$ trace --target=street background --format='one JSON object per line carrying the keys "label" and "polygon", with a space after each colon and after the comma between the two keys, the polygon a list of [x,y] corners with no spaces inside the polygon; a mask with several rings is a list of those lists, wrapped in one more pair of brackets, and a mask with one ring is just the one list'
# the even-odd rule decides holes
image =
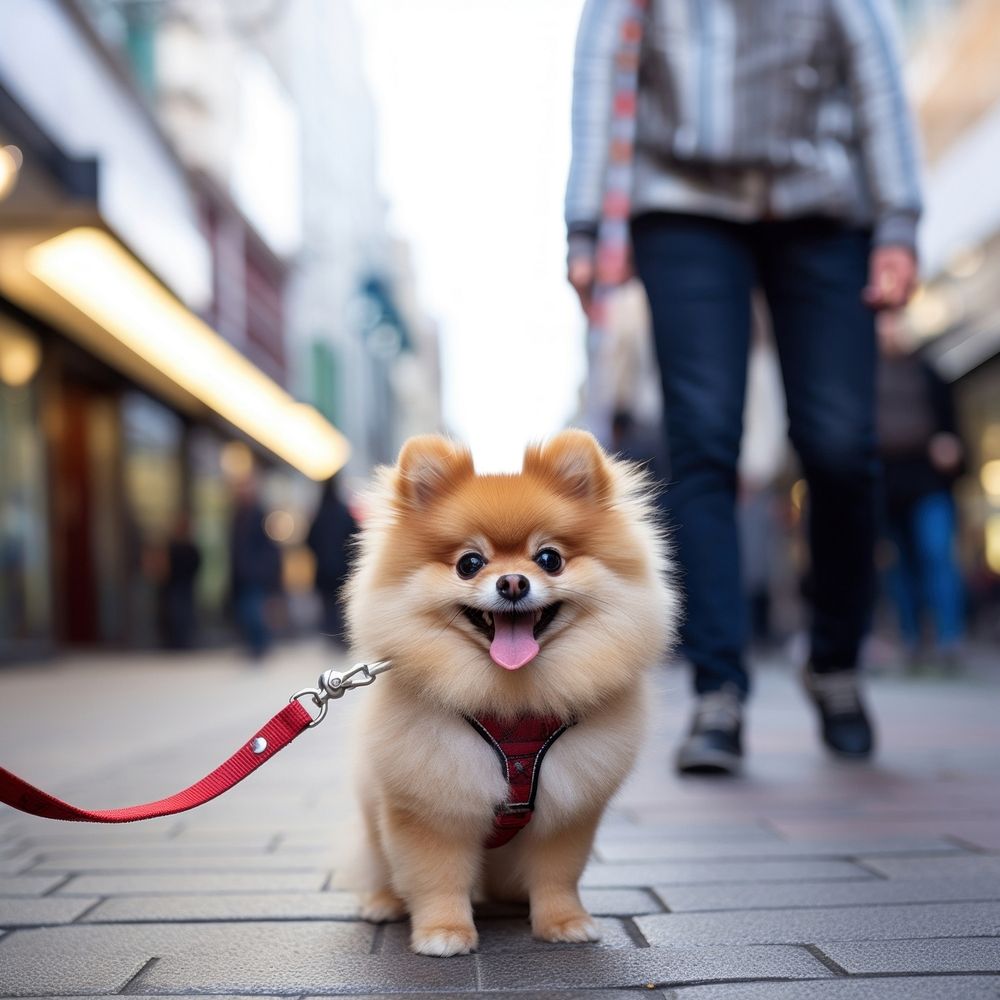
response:
{"label": "street background", "polygon": [[[526,442],[585,421],[610,447],[651,458],[659,441],[660,403],[643,292],[630,283],[613,299],[600,355],[587,354],[584,321],[565,278],[564,196],[577,0],[12,0],[0,4],[0,719],[0,764],[84,806],[105,807],[166,795],[210,769],[292,693],[344,657],[335,595],[370,475],[410,434],[442,430],[470,443],[480,470],[515,469]],[[880,736],[874,764],[853,768],[823,759],[795,676],[804,657],[807,489],[785,440],[784,401],[763,315],[750,362],[740,510],[758,682],[750,709],[748,775],[740,784],[684,782],[671,775],[670,757],[691,705],[684,670],[663,665],[651,739],[639,770],[609,816],[585,885],[608,934],[600,948],[547,949],[529,939],[522,913],[493,913],[480,955],[441,963],[407,956],[400,925],[377,931],[357,921],[355,897],[338,886],[353,833],[347,764],[350,699],[333,707],[330,720],[226,798],[190,816],[115,830],[64,827],[0,811],[0,995],[496,992],[607,996],[652,985],[679,997],[995,997],[1000,989],[1000,726],[1000,185],[1000,9],[993,0],[898,0],[908,84],[924,142],[927,211],[921,230],[921,287],[905,314],[891,318],[895,340],[928,364],[949,398],[961,454],[953,492],[956,527],[945,549],[961,586],[957,626],[942,640],[933,614],[907,620],[905,545],[888,529],[878,551],[882,593],[864,659]]]}

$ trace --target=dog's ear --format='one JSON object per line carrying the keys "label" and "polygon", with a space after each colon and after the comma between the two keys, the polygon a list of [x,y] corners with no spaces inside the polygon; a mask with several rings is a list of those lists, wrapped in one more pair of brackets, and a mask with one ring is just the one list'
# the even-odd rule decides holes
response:
{"label": "dog's ear", "polygon": [[611,490],[611,477],[606,456],[595,438],[585,430],[572,429],[560,433],[544,444],[531,446],[526,450],[523,467],[524,472],[546,480],[562,495],[576,499],[598,501],[606,497]]}
{"label": "dog's ear", "polygon": [[424,506],[457,483],[474,475],[474,468],[471,454],[468,450],[439,435],[423,435],[411,438],[402,447],[397,464],[396,493],[402,499],[416,506]]}

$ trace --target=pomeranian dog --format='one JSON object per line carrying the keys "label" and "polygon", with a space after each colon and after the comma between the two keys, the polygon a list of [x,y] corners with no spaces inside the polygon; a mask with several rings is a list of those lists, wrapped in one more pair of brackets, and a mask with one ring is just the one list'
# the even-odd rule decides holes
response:
{"label": "pomeranian dog", "polygon": [[371,881],[361,914],[371,922],[411,918],[411,948],[418,953],[443,956],[468,953],[478,946],[471,899],[527,900],[534,935],[549,942],[597,941],[599,929],[580,901],[578,886],[603,810],[634,762],[643,728],[647,669],[659,660],[673,635],[677,601],[668,581],[665,543],[655,524],[648,482],[635,466],[607,457],[591,434],[572,429],[526,451],[521,474],[476,475],[470,452],[439,436],[415,437],[404,445],[396,467],[380,470],[347,595],[351,645],[363,659],[391,659],[393,667],[365,696],[359,736],[358,786],[371,856]]}

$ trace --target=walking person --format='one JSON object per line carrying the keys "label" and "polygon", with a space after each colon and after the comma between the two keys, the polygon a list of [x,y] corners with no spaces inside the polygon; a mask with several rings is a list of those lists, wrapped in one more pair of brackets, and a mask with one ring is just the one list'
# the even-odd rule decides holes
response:
{"label": "walking person", "polygon": [[[573,157],[566,198],[570,279],[586,310],[592,301],[597,230],[601,218],[608,165],[631,155],[630,216],[635,266],[650,301],[669,435],[673,535],[688,601],[681,648],[693,665],[698,703],[688,736],[679,749],[676,766],[684,773],[735,773],[742,762],[742,707],[750,686],[744,659],[748,611],[741,591],[735,501],[753,290],[760,287],[769,308],[786,393],[790,435],[809,483],[809,536],[813,575],[810,659],[803,678],[820,716],[822,739],[837,755],[864,758],[873,750],[873,730],[858,690],[856,667],[873,600],[877,462],[875,430],[876,310],[903,306],[916,281],[915,234],[920,208],[917,154],[886,0],[587,0],[577,41],[573,114]],[[634,147],[625,151],[615,126],[629,100],[614,96],[622,75],[615,48],[638,31],[642,34],[636,77]]]}
{"label": "walking person", "polygon": [[230,539],[231,591],[237,625],[253,659],[258,660],[264,656],[272,643],[272,631],[267,619],[267,603],[269,598],[281,590],[281,555],[278,546],[267,534],[265,528],[265,513],[258,499],[255,484],[248,480],[237,487]]}
{"label": "walking person", "polygon": [[307,537],[307,543],[315,558],[315,586],[322,600],[322,632],[334,645],[345,645],[343,611],[340,601],[340,593],[348,575],[350,541],[357,529],[357,525],[347,505],[340,496],[338,477],[334,476],[323,484],[321,498]]}
{"label": "walking person", "polygon": [[186,650],[194,648],[197,630],[195,587],[202,560],[200,551],[193,537],[189,515],[184,514],[178,519],[166,548],[166,570],[161,594],[165,643],[169,649]]}
{"label": "walking person", "polygon": [[[882,460],[885,529],[896,558],[887,575],[890,593],[897,612],[900,633],[911,663],[916,667],[922,662],[950,667],[957,665],[964,632],[963,584],[955,557],[956,511],[952,488],[964,469],[964,448],[958,433],[951,388],[917,352],[908,352],[892,332],[895,320],[887,316],[880,328],[883,357],[878,379],[878,421],[880,452]],[[922,651],[925,618],[931,643],[928,651]]]}

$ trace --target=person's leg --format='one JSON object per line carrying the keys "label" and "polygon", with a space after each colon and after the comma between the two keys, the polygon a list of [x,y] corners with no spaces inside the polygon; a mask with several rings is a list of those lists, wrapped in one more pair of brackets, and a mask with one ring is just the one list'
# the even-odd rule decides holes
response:
{"label": "person's leg", "polygon": [[633,223],[635,263],[649,300],[663,388],[669,458],[668,513],[686,601],[681,637],[683,654],[693,663],[695,690],[703,695],[730,686],[744,696],[749,688],[743,657],[748,618],[741,584],[735,502],[750,324],[750,301],[755,275],[744,226],[672,213],[642,216]]}
{"label": "person's leg", "polygon": [[238,623],[244,639],[253,657],[260,658],[266,652],[270,642],[270,634],[265,618],[265,594],[262,589],[254,587],[246,587],[241,589],[236,599],[236,608]]}
{"label": "person's leg", "polygon": [[874,556],[878,468],[875,427],[875,381],[877,358],[874,316],[860,298],[868,276],[869,234],[822,220],[762,224],[759,229],[758,264],[771,311],[786,393],[791,437],[800,458],[809,487],[809,538],[811,554],[812,610],[810,666],[806,674],[807,686],[820,712],[824,742],[833,750],[847,756],[866,756],[872,750],[871,728],[858,696],[854,675],[862,639],[870,624],[874,592]]}
{"label": "person's leg", "polygon": [[855,668],[860,644],[869,624],[874,586],[877,464],[875,425],[875,379],[877,359],[874,315],[860,300],[866,282],[870,240],[865,232],[819,220],[764,225],[759,246],[761,275],[771,311],[787,399],[790,433],[809,484],[809,537],[812,559],[813,595],[811,662],[817,673]]}
{"label": "person's leg", "polygon": [[961,578],[954,559],[955,513],[954,502],[948,493],[942,491],[923,498],[915,507],[913,521],[916,546],[919,554],[920,574],[924,601],[932,616],[937,648],[947,651],[954,650],[963,637],[963,599]]}

